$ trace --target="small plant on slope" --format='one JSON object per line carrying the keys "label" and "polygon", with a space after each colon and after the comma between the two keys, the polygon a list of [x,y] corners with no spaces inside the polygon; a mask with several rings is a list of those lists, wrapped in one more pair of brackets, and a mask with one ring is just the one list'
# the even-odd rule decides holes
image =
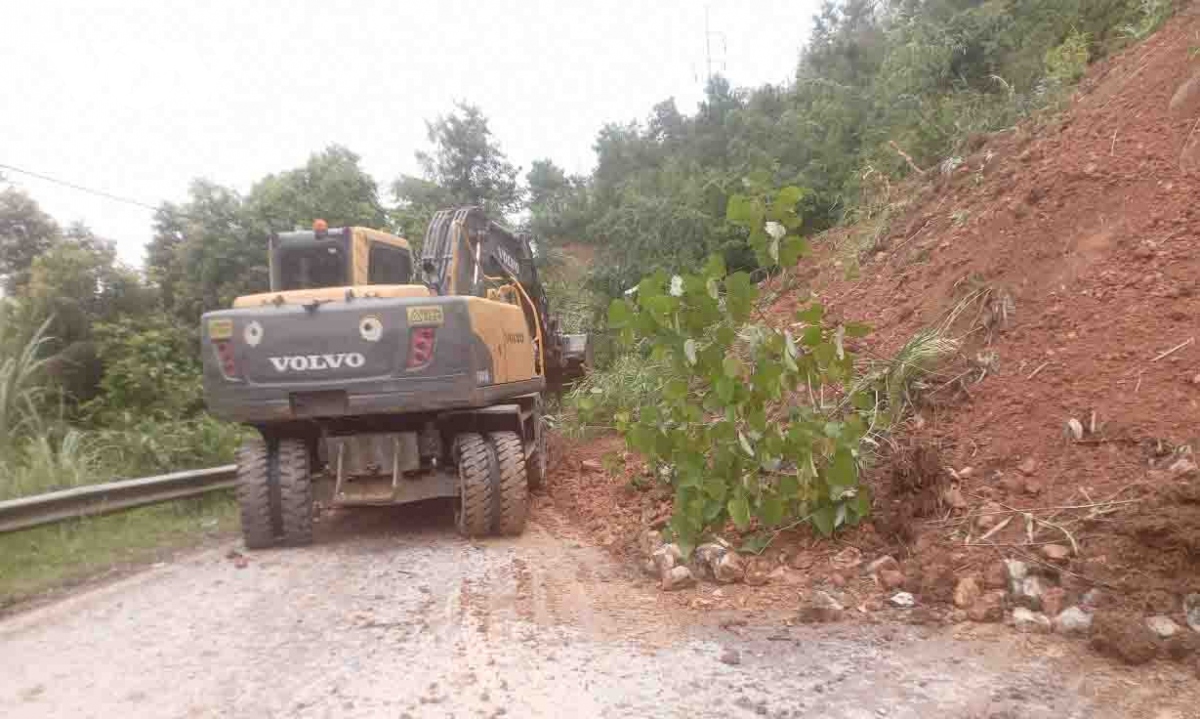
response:
{"label": "small plant on slope", "polygon": [[[609,309],[609,326],[620,332],[623,342],[648,344],[650,357],[670,367],[659,402],[617,413],[616,422],[630,447],[665,469],[675,492],[670,534],[688,552],[707,531],[731,521],[741,529],[768,529],[805,520],[827,536],[840,526],[855,524],[870,512],[870,497],[858,480],[858,447],[867,427],[855,408],[874,404],[867,394],[830,407],[813,399],[827,385],[846,393],[852,377],[854,358],[844,345],[844,338],[865,335],[867,327],[825,322],[822,305],[814,303],[796,314],[798,334],[753,319],[758,291],[746,272],[728,273],[722,257],[712,256],[700,273],[669,276],[662,271],[642,280],[631,299],[614,300]],[[763,265],[793,266],[807,246],[797,233],[801,221],[794,208],[803,193],[791,187],[757,197],[733,196],[728,203],[728,219],[750,230],[750,243]]]}

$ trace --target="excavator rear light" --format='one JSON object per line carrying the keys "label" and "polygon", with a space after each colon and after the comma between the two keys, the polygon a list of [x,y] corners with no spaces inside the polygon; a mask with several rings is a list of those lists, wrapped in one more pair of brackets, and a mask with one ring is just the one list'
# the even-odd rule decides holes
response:
{"label": "excavator rear light", "polygon": [[416,369],[427,365],[432,358],[436,339],[436,327],[417,327],[410,329],[410,337],[409,348],[406,365],[407,369]]}
{"label": "excavator rear light", "polygon": [[218,341],[213,343],[220,361],[222,373],[226,378],[232,379],[237,377],[238,373],[234,349],[230,341]]}

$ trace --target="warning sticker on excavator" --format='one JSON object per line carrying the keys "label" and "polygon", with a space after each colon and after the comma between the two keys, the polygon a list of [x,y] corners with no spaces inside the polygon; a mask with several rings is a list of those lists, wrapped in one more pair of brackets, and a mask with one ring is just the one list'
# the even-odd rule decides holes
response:
{"label": "warning sticker on excavator", "polygon": [[233,333],[233,321],[227,318],[209,319],[208,326],[208,335],[211,340],[226,340],[231,338]]}
{"label": "warning sticker on excavator", "polygon": [[407,322],[410,327],[419,326],[440,326],[444,324],[444,319],[443,308],[440,306],[417,306],[407,308]]}

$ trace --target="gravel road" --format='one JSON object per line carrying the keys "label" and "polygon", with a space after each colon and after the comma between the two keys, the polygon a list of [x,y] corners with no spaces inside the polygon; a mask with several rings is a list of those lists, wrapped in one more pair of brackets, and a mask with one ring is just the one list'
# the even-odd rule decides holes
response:
{"label": "gravel road", "polygon": [[0,716],[9,717],[714,717],[1030,717],[1183,716],[1195,696],[1179,689],[1189,677],[1162,669],[1136,674],[1091,661],[1064,642],[993,632],[985,639],[955,639],[950,630],[898,625],[785,626],[781,616],[751,616],[744,625],[729,626],[728,617],[692,612],[595,549],[533,524],[523,538],[472,543],[455,537],[444,508],[437,506],[327,516],[313,547],[230,556],[235,544],[204,551],[0,620]]}

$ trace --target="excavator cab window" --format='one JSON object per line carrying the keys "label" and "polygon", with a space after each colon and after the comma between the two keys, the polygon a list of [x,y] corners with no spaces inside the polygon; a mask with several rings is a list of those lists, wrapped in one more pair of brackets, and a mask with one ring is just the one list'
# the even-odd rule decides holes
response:
{"label": "excavator cab window", "polygon": [[279,281],[276,289],[282,291],[341,286],[347,284],[348,268],[344,248],[332,244],[327,245],[284,247],[279,250]]}
{"label": "excavator cab window", "polygon": [[410,252],[402,248],[377,242],[373,242],[370,249],[369,260],[369,274],[368,283],[374,285],[398,285],[407,284],[411,281],[412,271],[412,261]]}

